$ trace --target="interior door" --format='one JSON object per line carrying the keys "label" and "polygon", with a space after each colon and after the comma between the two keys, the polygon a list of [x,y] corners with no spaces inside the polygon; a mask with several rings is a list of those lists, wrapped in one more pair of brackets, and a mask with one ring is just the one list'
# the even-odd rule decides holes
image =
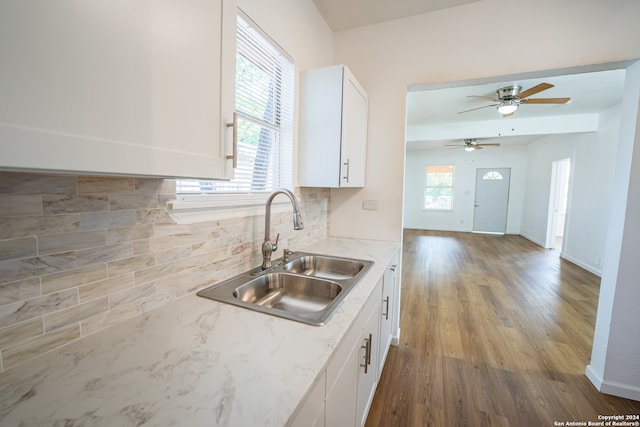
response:
{"label": "interior door", "polygon": [[505,234],[506,230],[507,215],[509,195],[510,177],[510,168],[478,168],[476,174],[476,189],[473,232]]}

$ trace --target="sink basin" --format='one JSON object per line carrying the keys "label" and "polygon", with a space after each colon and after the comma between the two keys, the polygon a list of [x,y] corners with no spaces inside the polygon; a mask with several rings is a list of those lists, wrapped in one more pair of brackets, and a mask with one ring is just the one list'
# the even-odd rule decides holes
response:
{"label": "sink basin", "polygon": [[325,308],[341,293],[342,287],[336,282],[283,273],[269,273],[256,278],[243,285],[239,286],[233,293],[234,298],[257,305],[299,314],[319,312]]}
{"label": "sink basin", "polygon": [[358,275],[365,265],[361,262],[356,260],[317,255],[306,255],[298,258],[288,263],[283,266],[284,270],[293,273],[329,279],[338,280],[350,279]]}
{"label": "sink basin", "polygon": [[197,295],[206,298],[242,307],[247,309],[313,325],[320,326],[327,322],[372,265],[373,261],[355,259],[308,253],[293,253],[290,260],[284,263],[280,260],[274,260],[274,267],[264,271],[259,268],[252,269],[228,280],[199,291]]}

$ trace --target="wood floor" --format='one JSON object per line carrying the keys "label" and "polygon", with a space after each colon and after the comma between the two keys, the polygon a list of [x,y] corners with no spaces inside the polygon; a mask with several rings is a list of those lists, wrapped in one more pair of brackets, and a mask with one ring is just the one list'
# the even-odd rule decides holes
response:
{"label": "wood floor", "polygon": [[599,394],[583,373],[590,358],[599,287],[599,277],[559,258],[558,251],[545,250],[519,236],[508,236],[405,230],[401,298],[401,343],[391,349],[367,420],[366,427],[417,426],[552,426],[569,421],[598,421],[598,415],[640,414],[640,402]]}

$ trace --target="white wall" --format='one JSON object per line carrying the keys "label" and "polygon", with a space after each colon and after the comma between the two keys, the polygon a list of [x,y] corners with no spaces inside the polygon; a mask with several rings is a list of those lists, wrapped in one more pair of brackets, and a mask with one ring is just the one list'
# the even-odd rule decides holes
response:
{"label": "white wall", "polygon": [[[640,12],[640,2],[633,0],[618,0],[613,3],[599,0],[519,0],[485,0],[431,13],[335,33],[335,62],[347,64],[368,92],[370,102],[369,116],[366,188],[358,190],[332,189],[330,233],[337,235],[394,240],[401,240],[406,89],[408,85],[438,83],[618,61],[640,57],[640,27],[636,22]],[[540,10],[544,10],[544,31],[518,31],[516,37],[504,38],[501,34],[503,26],[495,23],[511,22],[518,16],[539,16]],[[361,210],[364,199],[378,200],[379,211],[369,212]]]}
{"label": "white wall", "polygon": [[529,145],[526,193],[524,201],[521,234],[544,247],[546,236],[550,194],[552,161],[571,158],[571,176],[566,228],[565,228],[563,257],[598,275],[602,275],[602,268],[611,202],[620,117],[620,106],[615,106],[600,115],[600,128],[598,132],[577,134],[551,135]]}
{"label": "white wall", "polygon": [[602,392],[640,400],[640,329],[637,324],[640,304],[640,287],[638,283],[640,268],[637,257],[640,252],[640,162],[640,61],[628,69],[626,76],[625,93],[633,95],[624,99],[622,107],[614,183],[609,224],[591,361],[585,372],[593,384]]}
{"label": "white wall", "polygon": [[[507,224],[507,234],[519,234],[521,221],[526,172],[526,146],[520,145],[511,147],[489,148],[469,153],[463,150],[429,150],[407,151],[405,168],[404,228],[459,231],[471,232],[473,228],[476,168],[511,168],[511,176]],[[454,209],[450,211],[423,211],[425,165],[451,164],[455,165],[454,200]]]}
{"label": "white wall", "polygon": [[[325,66],[333,64],[333,34],[311,0],[238,0],[238,7],[260,26],[294,61],[296,75],[295,80],[295,111],[298,112],[299,98],[299,77],[301,71]],[[297,179],[298,161],[298,115],[296,114],[294,124],[294,149],[293,153],[294,163],[293,173],[294,179],[294,186],[298,186]]]}
{"label": "white wall", "polygon": [[[640,26],[636,24],[640,11],[640,2],[636,0],[618,0],[611,2],[599,0],[485,0],[431,13],[341,32],[334,34],[334,62],[347,64],[370,95],[366,188],[358,190],[331,190],[330,234],[397,241],[402,239],[402,200],[404,175],[406,90],[409,85],[439,83],[621,61],[640,58]],[[624,212],[623,220],[631,221],[629,227],[623,222],[615,239],[608,236],[609,244],[604,262],[601,292],[611,304],[603,312],[599,309],[590,378],[599,388],[606,380],[606,358],[634,357],[625,361],[613,375],[622,387],[606,389],[619,394],[636,389],[635,399],[640,399],[640,343],[637,315],[640,297],[637,285],[635,292],[629,290],[640,273],[637,261],[608,254],[618,253],[623,242],[630,258],[639,253],[640,205],[640,139],[636,144],[633,174],[619,174],[614,178],[617,188],[636,178],[631,188],[636,192],[626,206],[626,196],[618,201]],[[503,24],[532,16],[539,17],[545,30],[525,29],[508,38],[503,37]],[[612,327],[623,328],[616,347],[607,346],[611,312],[622,318]],[[364,199],[378,200],[379,210],[364,213],[361,203]],[[626,134],[621,133],[621,139],[631,139],[640,134],[634,123]],[[632,118],[637,119],[638,94],[634,91],[635,114]],[[624,333],[632,333],[631,342],[624,345]],[[625,292],[617,293],[618,283],[623,280]]]}

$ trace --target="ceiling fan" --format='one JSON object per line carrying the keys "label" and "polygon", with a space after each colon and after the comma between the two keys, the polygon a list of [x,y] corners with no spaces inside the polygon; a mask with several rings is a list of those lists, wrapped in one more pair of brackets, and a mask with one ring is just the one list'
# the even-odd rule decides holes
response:
{"label": "ceiling fan", "polygon": [[485,96],[478,96],[472,95],[467,97],[487,99],[496,102],[493,104],[458,112],[458,114],[469,112],[488,107],[497,107],[498,112],[504,117],[508,117],[514,115],[519,106],[525,104],[565,104],[570,101],[570,97],[554,98],[539,98],[529,99],[530,96],[554,87],[554,85],[547,83],[541,83],[522,92],[522,86],[516,85],[507,86],[496,90],[497,98],[493,98]]}
{"label": "ceiling fan", "polygon": [[500,146],[500,143],[478,143],[477,139],[464,139],[464,144],[447,144],[444,146],[451,147],[464,147],[465,151],[473,151],[481,149],[484,147],[493,146]]}

